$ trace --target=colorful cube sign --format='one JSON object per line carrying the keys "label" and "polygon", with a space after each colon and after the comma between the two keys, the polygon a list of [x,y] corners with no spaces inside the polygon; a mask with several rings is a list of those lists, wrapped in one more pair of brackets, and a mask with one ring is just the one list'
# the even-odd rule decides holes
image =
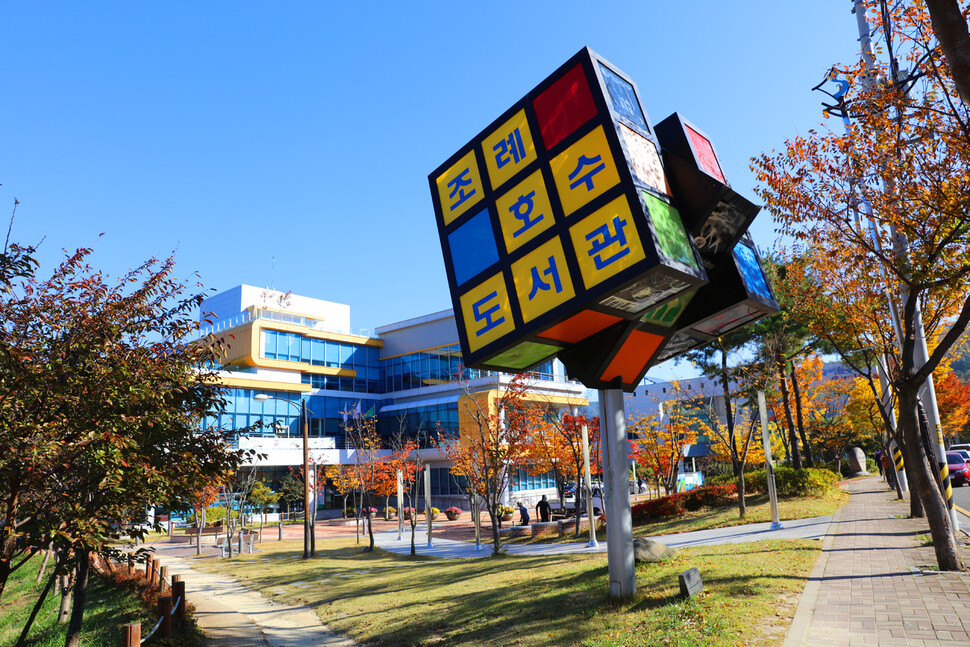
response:
{"label": "colorful cube sign", "polygon": [[677,356],[778,310],[753,243],[746,235],[735,247],[725,262],[709,272],[710,283],[647,311],[637,322],[622,321],[562,351],[559,356],[570,376],[582,382],[589,388],[622,388],[632,391],[650,367]]}
{"label": "colorful cube sign", "polygon": [[[589,49],[585,48],[428,176],[465,364],[471,367],[510,371],[524,371],[612,327],[637,322],[647,312],[679,299],[707,282],[707,272],[672,199],[658,143],[633,81]],[[639,350],[659,347],[663,337],[638,345]]]}
{"label": "colorful cube sign", "polygon": [[664,165],[682,216],[697,248],[708,268],[723,262],[761,209],[732,190],[723,173],[720,161],[710,140],[703,132],[677,112],[656,125],[656,133],[662,149]]}
{"label": "colorful cube sign", "polygon": [[710,283],[700,288],[677,321],[678,332],[670,336],[655,357],[656,362],[664,361],[778,311],[779,307],[772,294],[758,254],[750,236],[746,235],[733,248],[729,261],[712,273]]}

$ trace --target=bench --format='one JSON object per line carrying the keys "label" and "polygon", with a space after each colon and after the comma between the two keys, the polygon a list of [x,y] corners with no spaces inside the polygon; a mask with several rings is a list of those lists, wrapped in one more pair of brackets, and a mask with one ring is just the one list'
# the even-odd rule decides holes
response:
{"label": "bench", "polygon": [[[250,554],[254,552],[254,544],[258,541],[259,535],[259,531],[245,531],[243,534],[243,551],[248,545],[248,551]],[[229,541],[234,541],[238,546],[238,534],[231,538],[227,535],[218,537],[214,546],[222,551],[222,556],[226,557],[229,550]]]}

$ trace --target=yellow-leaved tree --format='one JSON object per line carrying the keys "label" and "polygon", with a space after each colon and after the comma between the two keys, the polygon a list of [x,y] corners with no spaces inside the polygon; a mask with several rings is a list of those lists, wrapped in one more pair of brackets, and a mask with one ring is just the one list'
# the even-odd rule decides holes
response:
{"label": "yellow-leaved tree", "polygon": [[666,389],[658,413],[645,415],[632,413],[629,418],[628,431],[636,435],[634,456],[637,463],[651,469],[659,478],[668,496],[676,490],[679,463],[683,457],[684,449],[695,441],[698,435],[697,426],[706,427],[704,422],[698,419],[692,410],[692,406],[680,382],[674,381]]}

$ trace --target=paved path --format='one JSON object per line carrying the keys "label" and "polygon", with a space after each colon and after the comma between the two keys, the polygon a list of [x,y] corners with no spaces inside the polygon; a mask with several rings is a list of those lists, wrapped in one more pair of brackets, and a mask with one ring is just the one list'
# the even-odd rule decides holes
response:
{"label": "paved path", "polygon": [[160,549],[157,554],[163,565],[168,565],[172,574],[181,574],[186,582],[186,597],[196,608],[196,618],[206,634],[206,647],[353,647],[355,642],[327,630],[313,610],[305,607],[290,607],[273,602],[230,578],[193,570],[189,561]]}
{"label": "paved path", "polygon": [[[655,540],[675,548],[695,546],[759,541],[765,539],[822,539],[825,535],[833,516],[824,516],[783,522],[783,529],[771,530],[770,522],[651,537]],[[473,543],[437,537],[432,531],[432,546],[428,548],[426,530],[422,523],[416,527],[415,553],[422,555],[443,558],[474,558],[489,554],[491,550],[490,540],[482,545],[482,550],[476,550]],[[599,542],[596,547],[590,547],[588,542],[580,542],[545,544],[503,544],[508,554],[533,556],[606,552],[606,542]],[[410,529],[406,528],[401,540],[397,539],[397,531],[375,533],[375,543],[382,549],[399,554],[410,555]]]}
{"label": "paved path", "polygon": [[[970,574],[929,572],[937,564],[933,548],[920,546],[922,536],[929,536],[926,520],[908,519],[909,502],[898,500],[881,479],[873,477],[846,484],[851,500],[835,515],[829,534],[823,542],[823,551],[800,600],[784,647],[920,646],[966,647],[970,642]],[[964,559],[970,558],[965,550]]]}
{"label": "paved path", "polygon": [[[970,574],[933,572],[936,561],[932,547],[919,545],[929,530],[925,520],[908,519],[909,502],[897,500],[881,479],[874,477],[846,484],[851,499],[835,516],[783,522],[784,529],[771,531],[769,523],[654,537],[669,546],[679,547],[761,540],[769,538],[822,538],[822,552],[803,593],[784,647],[842,647],[869,646],[943,647],[970,646]],[[161,560],[186,578],[190,602],[197,606],[197,616],[210,638],[209,647],[278,646],[282,647],[349,646],[354,643],[327,631],[313,611],[303,607],[285,607],[270,601],[230,579],[195,571],[179,556],[194,549],[158,546]],[[436,524],[432,547],[428,547],[423,523],[417,527],[416,553],[445,558],[473,558],[488,554],[488,543],[478,552],[473,544],[448,537],[465,537],[472,531],[467,524]],[[509,553],[528,555],[605,552],[605,542],[594,548],[584,543],[507,545]],[[380,548],[397,553],[410,553],[410,528],[399,541],[392,524],[383,524],[375,539]],[[318,527],[319,534],[327,536],[332,530]],[[964,548],[964,560],[970,564],[970,552]]]}

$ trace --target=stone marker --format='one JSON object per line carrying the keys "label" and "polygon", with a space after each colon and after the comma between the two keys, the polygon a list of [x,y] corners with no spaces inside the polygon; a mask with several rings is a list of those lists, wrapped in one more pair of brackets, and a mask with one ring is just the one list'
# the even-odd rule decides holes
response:
{"label": "stone marker", "polygon": [[698,569],[695,567],[679,575],[680,592],[682,596],[688,598],[700,592],[703,588],[701,577]]}
{"label": "stone marker", "polygon": [[866,458],[863,450],[859,447],[852,447],[848,453],[848,462],[850,471],[854,474],[868,474],[866,467]]}
{"label": "stone marker", "polygon": [[657,563],[675,555],[676,551],[663,544],[647,538],[636,538],[633,542],[634,558],[637,563],[643,561],[653,563]]}

